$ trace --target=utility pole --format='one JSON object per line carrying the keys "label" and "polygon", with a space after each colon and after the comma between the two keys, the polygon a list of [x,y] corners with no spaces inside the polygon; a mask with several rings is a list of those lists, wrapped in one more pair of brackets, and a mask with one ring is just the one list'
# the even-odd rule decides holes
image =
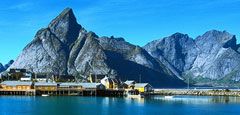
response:
{"label": "utility pole", "polygon": [[139,83],[141,83],[141,73],[139,76]]}

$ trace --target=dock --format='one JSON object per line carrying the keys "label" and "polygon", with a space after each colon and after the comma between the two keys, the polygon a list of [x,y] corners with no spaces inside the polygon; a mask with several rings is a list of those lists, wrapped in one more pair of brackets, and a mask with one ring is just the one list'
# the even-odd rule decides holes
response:
{"label": "dock", "polygon": [[36,94],[36,91],[32,89],[30,90],[6,90],[0,89],[0,95],[20,95],[33,96]]}
{"label": "dock", "polygon": [[66,90],[61,89],[53,91],[54,90],[37,90],[33,89],[29,90],[6,90],[0,89],[0,95],[16,95],[31,96],[40,96],[44,94],[46,94],[52,96],[102,96],[115,97],[119,97],[124,96],[124,90],[88,90],[90,89],[84,90],[80,90],[72,89]]}

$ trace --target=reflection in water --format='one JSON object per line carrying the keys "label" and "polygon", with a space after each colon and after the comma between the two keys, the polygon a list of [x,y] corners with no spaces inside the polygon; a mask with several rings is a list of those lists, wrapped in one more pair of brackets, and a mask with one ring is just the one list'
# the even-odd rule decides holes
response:
{"label": "reflection in water", "polygon": [[104,106],[109,106],[109,97],[105,97],[107,98],[103,98],[102,103]]}
{"label": "reflection in water", "polygon": [[240,97],[223,96],[175,96],[172,98],[166,98],[163,96],[152,96],[154,97],[150,97],[150,99],[158,100],[164,102],[175,102],[187,104],[202,104],[219,103],[240,103]]}
{"label": "reflection in water", "polygon": [[129,105],[133,104],[137,104],[139,106],[144,106],[144,98],[124,98],[125,102]]}
{"label": "reflection in water", "polygon": [[231,114],[235,115],[240,112],[239,105],[240,107],[240,97],[235,97],[213,96],[175,96],[172,98],[164,98],[164,96],[151,96],[143,98],[136,98],[136,99],[116,97],[62,97],[33,97],[21,96],[17,97],[11,96],[0,96],[0,115],[5,114],[24,114],[33,115],[37,114],[42,115],[49,114],[66,115],[70,114],[91,115],[100,115],[98,114],[110,115],[114,114],[115,115],[152,115],[159,114],[159,113],[168,115],[171,114],[175,115],[182,114],[209,114],[213,115],[226,114]]}

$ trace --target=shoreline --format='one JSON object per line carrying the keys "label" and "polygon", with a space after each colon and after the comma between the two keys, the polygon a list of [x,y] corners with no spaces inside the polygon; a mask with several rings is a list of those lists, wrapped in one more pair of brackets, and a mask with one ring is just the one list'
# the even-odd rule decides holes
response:
{"label": "shoreline", "polygon": [[153,95],[186,95],[203,96],[240,96],[240,90],[238,89],[154,89],[154,92],[150,94]]}

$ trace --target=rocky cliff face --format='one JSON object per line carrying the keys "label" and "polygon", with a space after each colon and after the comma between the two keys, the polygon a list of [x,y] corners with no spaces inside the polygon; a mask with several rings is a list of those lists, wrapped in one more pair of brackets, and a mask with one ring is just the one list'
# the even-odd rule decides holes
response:
{"label": "rocky cliff face", "polygon": [[123,38],[105,37],[99,37],[93,32],[89,32],[82,27],[82,26],[78,24],[71,8],[67,8],[48,25],[49,26],[38,31],[33,41],[27,45],[17,59],[12,65],[11,68],[25,68],[31,71],[38,73],[48,73],[60,75],[73,75],[81,79],[85,79],[87,75],[92,74],[106,74],[112,77],[118,77],[124,80],[130,79],[137,80],[137,82],[140,78],[142,82],[147,82],[151,83],[154,87],[167,86],[175,87],[178,86],[182,86],[185,84],[179,79],[178,79],[172,71],[164,66],[161,62],[157,60],[150,55],[142,48],[131,44],[126,42]]}
{"label": "rocky cliff face", "polygon": [[200,36],[195,39],[190,38],[186,35],[178,33],[172,35],[172,36],[168,37],[148,43],[144,48],[154,57],[159,60],[165,59],[169,64],[165,66],[171,66],[179,73],[181,77],[186,78],[190,77],[195,83],[200,84],[211,84],[216,85],[235,82],[236,83],[238,82],[240,77],[239,68],[240,60],[239,56],[240,56],[238,49],[238,45],[236,43],[236,37],[225,31],[221,32],[221,31],[212,30],[207,32],[201,36]]}

